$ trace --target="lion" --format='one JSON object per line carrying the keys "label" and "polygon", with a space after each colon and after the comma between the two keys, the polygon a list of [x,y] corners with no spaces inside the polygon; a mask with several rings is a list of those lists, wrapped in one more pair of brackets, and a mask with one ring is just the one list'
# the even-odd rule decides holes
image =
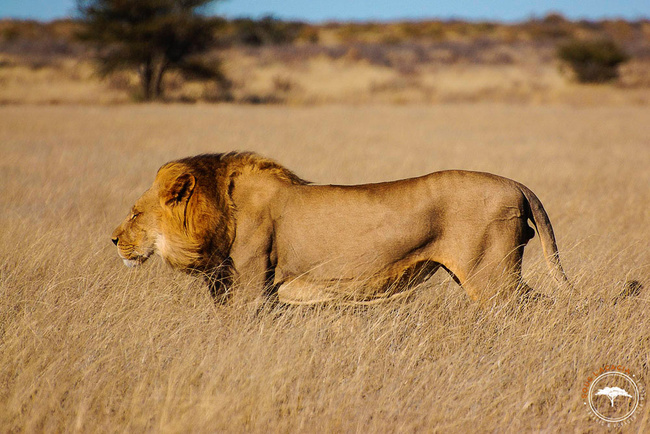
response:
{"label": "lion", "polygon": [[560,261],[551,222],[541,202],[531,190],[516,181],[488,173],[456,170],[441,171],[410,179],[361,185],[313,185],[271,159],[248,152],[197,155],[167,163],[158,170],[154,183],[135,203],[126,220],[115,229],[111,238],[126,266],[140,265],[155,253],[174,268],[203,275],[214,298],[225,303],[234,289],[241,288],[288,304],[309,304],[336,301],[371,303],[406,294],[441,268],[447,271],[472,299],[482,303],[512,294],[529,295],[532,290],[522,279],[522,259],[525,246],[535,233],[528,221],[536,228],[548,268],[560,287],[571,287]]}

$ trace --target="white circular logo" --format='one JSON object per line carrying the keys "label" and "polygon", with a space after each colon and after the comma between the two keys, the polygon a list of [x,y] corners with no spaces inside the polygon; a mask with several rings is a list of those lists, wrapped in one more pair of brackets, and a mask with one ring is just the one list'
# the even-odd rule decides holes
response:
{"label": "white circular logo", "polygon": [[643,398],[642,391],[633,377],[625,373],[616,371],[609,371],[598,375],[590,384],[587,395],[588,404],[593,414],[601,420],[607,423],[622,423],[631,417],[637,410],[641,404]]}

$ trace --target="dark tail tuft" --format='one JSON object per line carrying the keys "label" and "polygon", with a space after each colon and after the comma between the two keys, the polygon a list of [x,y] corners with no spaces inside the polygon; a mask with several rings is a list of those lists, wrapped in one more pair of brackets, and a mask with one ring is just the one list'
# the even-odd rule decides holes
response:
{"label": "dark tail tuft", "polygon": [[614,298],[614,304],[618,303],[617,302],[630,297],[638,297],[643,289],[643,285],[637,280],[625,281],[623,290]]}

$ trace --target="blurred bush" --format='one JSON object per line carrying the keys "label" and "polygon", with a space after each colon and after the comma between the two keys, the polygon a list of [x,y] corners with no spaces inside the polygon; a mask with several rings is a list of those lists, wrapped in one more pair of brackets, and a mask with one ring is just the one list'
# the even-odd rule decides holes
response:
{"label": "blurred bush", "polygon": [[611,81],[618,78],[618,66],[629,59],[629,55],[620,47],[614,41],[603,39],[587,41],[572,40],[559,46],[557,50],[557,55],[559,59],[567,63],[573,71],[578,82],[585,83],[601,83]]}
{"label": "blurred bush", "polygon": [[236,19],[231,22],[232,29],[231,42],[238,44],[255,46],[289,44],[298,40],[305,40],[312,43],[318,42],[318,34],[316,30],[301,22],[291,21],[283,21],[271,16],[266,16],[259,20],[247,19]]}

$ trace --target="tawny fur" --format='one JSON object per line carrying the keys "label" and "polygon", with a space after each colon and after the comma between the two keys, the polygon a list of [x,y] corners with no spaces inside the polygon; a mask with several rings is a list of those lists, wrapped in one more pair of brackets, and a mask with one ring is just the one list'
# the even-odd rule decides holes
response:
{"label": "tawny fur", "polygon": [[485,173],[458,171],[446,171],[394,182],[353,186],[311,185],[274,161],[251,153],[229,153],[196,156],[168,163],[161,167],[152,186],[135,204],[130,215],[112,234],[120,255],[131,264],[141,264],[155,251],[174,268],[204,274],[213,295],[222,297],[233,288],[245,288],[254,293],[277,295],[282,302],[309,303],[339,300],[354,302],[371,302],[395,296],[423,281],[440,267],[445,268],[473,299],[483,302],[516,292],[526,293],[530,290],[521,279],[521,263],[524,246],[534,234],[527,222],[531,221],[538,231],[549,269],[562,287],[571,288],[561,266],[551,224],[541,202],[528,188],[512,180]]}

